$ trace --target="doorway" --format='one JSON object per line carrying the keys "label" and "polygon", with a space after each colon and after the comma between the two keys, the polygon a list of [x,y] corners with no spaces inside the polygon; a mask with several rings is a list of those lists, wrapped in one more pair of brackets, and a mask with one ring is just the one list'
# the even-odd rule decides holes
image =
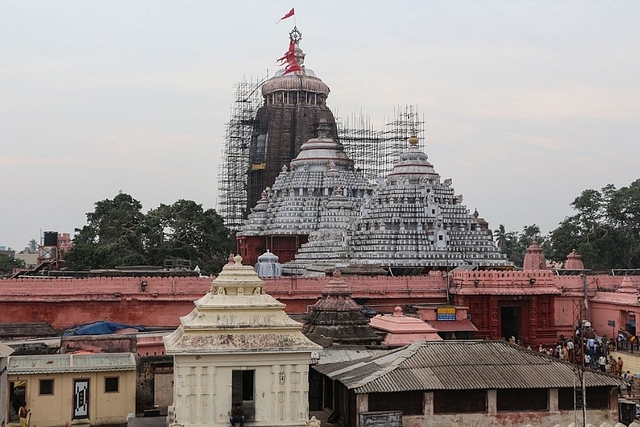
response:
{"label": "doorway", "polygon": [[16,381],[9,381],[9,389],[10,405],[8,417],[8,421],[17,423],[19,422],[18,411],[20,407],[24,403],[26,403],[26,381],[22,380]]}
{"label": "doorway", "polygon": [[73,419],[84,419],[89,418],[89,379],[75,379],[73,388],[74,392],[74,400]]}
{"label": "doorway", "polygon": [[253,421],[255,412],[254,397],[254,384],[255,370],[232,370],[232,404],[241,403],[242,405],[244,416],[247,421]]}
{"label": "doorway", "polygon": [[517,343],[520,338],[519,334],[520,318],[520,307],[512,306],[508,306],[506,307],[501,307],[501,337],[508,341],[510,337],[514,337],[514,342]]}

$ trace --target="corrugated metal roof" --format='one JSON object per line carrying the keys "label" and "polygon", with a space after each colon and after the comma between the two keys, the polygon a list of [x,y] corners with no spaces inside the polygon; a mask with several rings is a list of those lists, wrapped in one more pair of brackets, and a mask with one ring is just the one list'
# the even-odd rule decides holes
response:
{"label": "corrugated metal roof", "polygon": [[388,352],[388,350],[359,348],[332,349],[330,350],[324,349],[319,351],[317,364],[319,365],[332,363],[345,362],[350,362],[366,358],[375,355],[379,355]]}
{"label": "corrugated metal roof", "polygon": [[8,374],[26,374],[49,373],[82,372],[113,371],[124,371],[136,369],[136,356],[131,353],[98,353],[94,354],[33,355],[25,356],[10,356],[7,368]]}
{"label": "corrugated metal roof", "polygon": [[[556,388],[573,387],[576,380],[576,366],[502,341],[451,341],[431,342],[421,341],[397,350],[355,361],[332,363],[312,367],[314,369],[343,384],[357,393],[391,392],[422,390],[508,389],[521,388]],[[584,375],[587,387],[605,386],[616,387],[624,384],[620,378],[597,371],[587,370]]]}

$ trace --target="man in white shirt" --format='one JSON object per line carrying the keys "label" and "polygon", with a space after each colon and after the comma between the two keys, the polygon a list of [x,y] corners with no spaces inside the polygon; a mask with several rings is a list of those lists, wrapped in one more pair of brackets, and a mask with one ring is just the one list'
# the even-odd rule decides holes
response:
{"label": "man in white shirt", "polygon": [[605,372],[606,372],[606,366],[607,360],[605,356],[603,355],[601,355],[598,360],[598,363],[600,371]]}

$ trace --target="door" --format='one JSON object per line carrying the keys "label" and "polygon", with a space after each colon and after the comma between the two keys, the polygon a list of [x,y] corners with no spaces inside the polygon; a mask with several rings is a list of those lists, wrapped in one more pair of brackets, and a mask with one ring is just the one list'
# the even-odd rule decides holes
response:
{"label": "door", "polygon": [[80,379],[78,380],[74,380],[74,398],[73,419],[82,419],[89,418],[89,379]]}
{"label": "door", "polygon": [[18,411],[20,407],[24,403],[26,403],[26,381],[22,380],[16,381],[9,381],[9,388],[10,408],[8,416],[8,421],[17,423],[19,422]]}
{"label": "door", "polygon": [[255,370],[234,370],[232,373],[232,403],[234,406],[238,403],[242,403],[243,411],[246,420],[250,421],[254,420],[255,411],[254,400],[254,384]]}
{"label": "door", "polygon": [[500,308],[501,312],[501,337],[508,341],[512,336],[514,339],[514,343],[517,343],[519,339],[521,339],[519,332],[520,322],[519,323],[520,315],[520,307],[514,306],[504,306]]}

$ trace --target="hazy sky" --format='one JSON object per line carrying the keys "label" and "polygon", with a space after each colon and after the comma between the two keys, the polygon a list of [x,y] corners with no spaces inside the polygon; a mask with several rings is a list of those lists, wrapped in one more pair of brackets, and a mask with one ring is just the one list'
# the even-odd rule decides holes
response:
{"label": "hazy sky", "polygon": [[286,51],[293,19],[274,23],[294,5],[307,65],[332,89],[327,103],[339,117],[363,111],[380,127],[398,105],[416,104],[426,123],[426,153],[443,178],[452,178],[456,194],[462,194],[469,209],[477,208],[494,230],[500,224],[513,231],[536,222],[546,234],[571,213],[570,202],[584,190],[612,183],[621,188],[640,177],[640,2],[632,1],[290,1],[113,1],[0,1],[0,244],[19,250],[45,230],[68,232],[83,226],[96,201],[113,197],[121,190],[141,201],[146,210],[184,198],[193,200],[207,208],[216,207],[219,164],[236,81],[275,73],[277,59]]}

